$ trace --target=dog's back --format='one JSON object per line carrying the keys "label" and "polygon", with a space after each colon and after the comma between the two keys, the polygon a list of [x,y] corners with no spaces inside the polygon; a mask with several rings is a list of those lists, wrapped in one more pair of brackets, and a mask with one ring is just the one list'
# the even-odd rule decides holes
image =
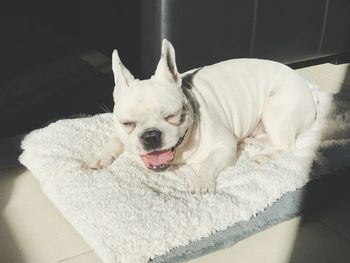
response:
{"label": "dog's back", "polygon": [[[310,88],[310,83],[290,68],[280,63],[266,60],[254,59],[234,59],[203,67],[194,74],[192,81],[197,98],[200,102],[202,109],[207,111],[212,117],[219,118],[220,122],[226,123],[239,139],[250,135],[254,131],[262,117],[264,112],[268,111],[277,110],[274,114],[277,118],[280,112],[292,112],[304,115],[303,118],[296,119],[297,124],[295,129],[299,132],[303,130],[314,117],[315,111],[311,109],[315,107],[313,97]],[[305,116],[305,112],[309,112],[309,116]]]}

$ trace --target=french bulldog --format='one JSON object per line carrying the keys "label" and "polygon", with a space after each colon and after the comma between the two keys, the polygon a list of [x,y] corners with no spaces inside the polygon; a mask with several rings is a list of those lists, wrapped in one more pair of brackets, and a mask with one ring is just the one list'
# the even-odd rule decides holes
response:
{"label": "french bulldog", "polygon": [[100,154],[94,159],[86,162],[85,166],[92,169],[102,169],[111,164],[122,152],[127,151],[139,156],[146,168],[158,172],[164,171],[173,165],[198,163],[199,167],[196,176],[192,178],[190,189],[193,193],[215,192],[217,175],[226,167],[234,165],[237,157],[237,146],[243,140],[255,140],[270,146],[274,149],[270,155],[259,155],[251,157],[258,163],[266,162],[283,152],[292,151],[296,143],[296,137],[310,127],[316,118],[317,110],[317,102],[311,90],[312,84],[285,65],[272,61],[256,59],[232,59],[179,74],[175,59],[175,51],[171,43],[165,39],[162,43],[161,56],[154,75],[149,79],[143,80],[135,79],[122,63],[115,49],[112,55],[112,67],[115,79],[113,119],[115,126],[115,132]]}

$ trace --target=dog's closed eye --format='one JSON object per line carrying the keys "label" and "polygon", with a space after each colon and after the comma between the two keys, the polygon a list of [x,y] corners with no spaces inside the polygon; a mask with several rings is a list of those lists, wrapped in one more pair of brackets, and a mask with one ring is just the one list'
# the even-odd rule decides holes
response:
{"label": "dog's closed eye", "polygon": [[127,122],[122,122],[123,125],[129,127],[135,127],[136,126],[136,122],[126,121]]}
{"label": "dog's closed eye", "polygon": [[175,125],[179,125],[180,120],[181,116],[180,112],[176,112],[178,113],[171,114],[166,116],[165,119],[168,123]]}
{"label": "dog's closed eye", "polygon": [[166,120],[167,118],[167,120],[172,118],[176,116],[177,115],[179,114],[177,113],[175,114],[171,114],[165,117]]}
{"label": "dog's closed eye", "polygon": [[129,133],[131,133],[134,129],[136,126],[136,122],[132,121],[121,121],[121,123],[127,131]]}

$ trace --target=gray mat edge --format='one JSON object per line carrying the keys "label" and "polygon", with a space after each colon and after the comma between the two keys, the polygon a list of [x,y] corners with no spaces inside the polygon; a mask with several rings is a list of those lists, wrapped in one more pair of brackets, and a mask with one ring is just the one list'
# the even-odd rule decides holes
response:
{"label": "gray mat edge", "polygon": [[[293,218],[308,210],[317,208],[319,205],[339,198],[348,192],[346,187],[350,185],[350,176],[344,176],[343,173],[350,173],[350,169],[339,171],[310,182],[303,187],[295,191],[290,192],[284,195],[272,205],[249,220],[240,222],[223,231],[219,231],[205,238],[181,247],[176,248],[164,255],[156,257],[148,262],[156,263],[165,262],[177,263],[187,261],[221,249],[227,248],[244,239],[254,234],[262,231],[272,226]],[[330,195],[333,198],[329,199]]]}

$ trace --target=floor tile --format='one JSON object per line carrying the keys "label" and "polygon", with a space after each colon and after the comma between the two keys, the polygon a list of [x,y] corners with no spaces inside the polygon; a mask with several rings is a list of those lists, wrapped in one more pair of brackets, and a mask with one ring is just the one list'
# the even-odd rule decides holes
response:
{"label": "floor tile", "polygon": [[316,218],[331,229],[335,231],[339,234],[343,236],[350,241],[350,197],[347,197],[346,199],[340,202],[334,203],[315,212],[313,215]]}
{"label": "floor tile", "polygon": [[65,259],[59,261],[56,263],[103,263],[101,259],[93,252],[95,251],[89,251],[91,252],[84,253],[80,255],[75,256]]}
{"label": "floor tile", "polygon": [[317,65],[309,67],[307,69],[312,72],[326,77],[334,80],[339,81],[346,83],[350,85],[350,64],[346,64],[336,65],[328,63],[324,63],[326,64]]}
{"label": "floor tile", "polygon": [[317,221],[311,221],[297,218],[292,220],[282,223],[250,237],[240,242],[229,248],[189,261],[191,263],[209,263],[213,262],[228,263],[236,262],[253,263],[259,262],[260,263],[307,263],[350,262],[350,243],[342,237]]}
{"label": "floor tile", "polygon": [[297,72],[303,76],[305,78],[311,82],[317,84],[324,90],[333,93],[337,93],[341,91],[348,90],[350,90],[350,84],[346,84],[340,81],[337,81],[326,77],[308,70],[308,68],[303,68],[305,69],[298,69]]}
{"label": "floor tile", "polygon": [[277,263],[288,262],[289,257],[294,244],[300,220],[300,218],[296,218],[277,225],[245,239],[229,248],[212,253],[188,262],[191,263],[209,263],[213,262],[228,263],[234,262],[255,263],[257,262],[262,263],[269,263],[273,262]]}
{"label": "floor tile", "polygon": [[[23,262],[28,263],[40,263],[55,262],[61,259],[82,253],[90,250],[89,247],[41,191],[37,180],[24,168],[20,167],[14,169],[0,170],[1,216],[0,215],[1,234],[6,233],[0,237],[0,258],[12,258],[11,263]],[[10,242],[7,241],[10,237]]]}
{"label": "floor tile", "polygon": [[318,263],[341,262],[350,262],[350,242],[346,239],[329,228],[311,218],[307,218],[301,222],[290,259],[287,263]]}

